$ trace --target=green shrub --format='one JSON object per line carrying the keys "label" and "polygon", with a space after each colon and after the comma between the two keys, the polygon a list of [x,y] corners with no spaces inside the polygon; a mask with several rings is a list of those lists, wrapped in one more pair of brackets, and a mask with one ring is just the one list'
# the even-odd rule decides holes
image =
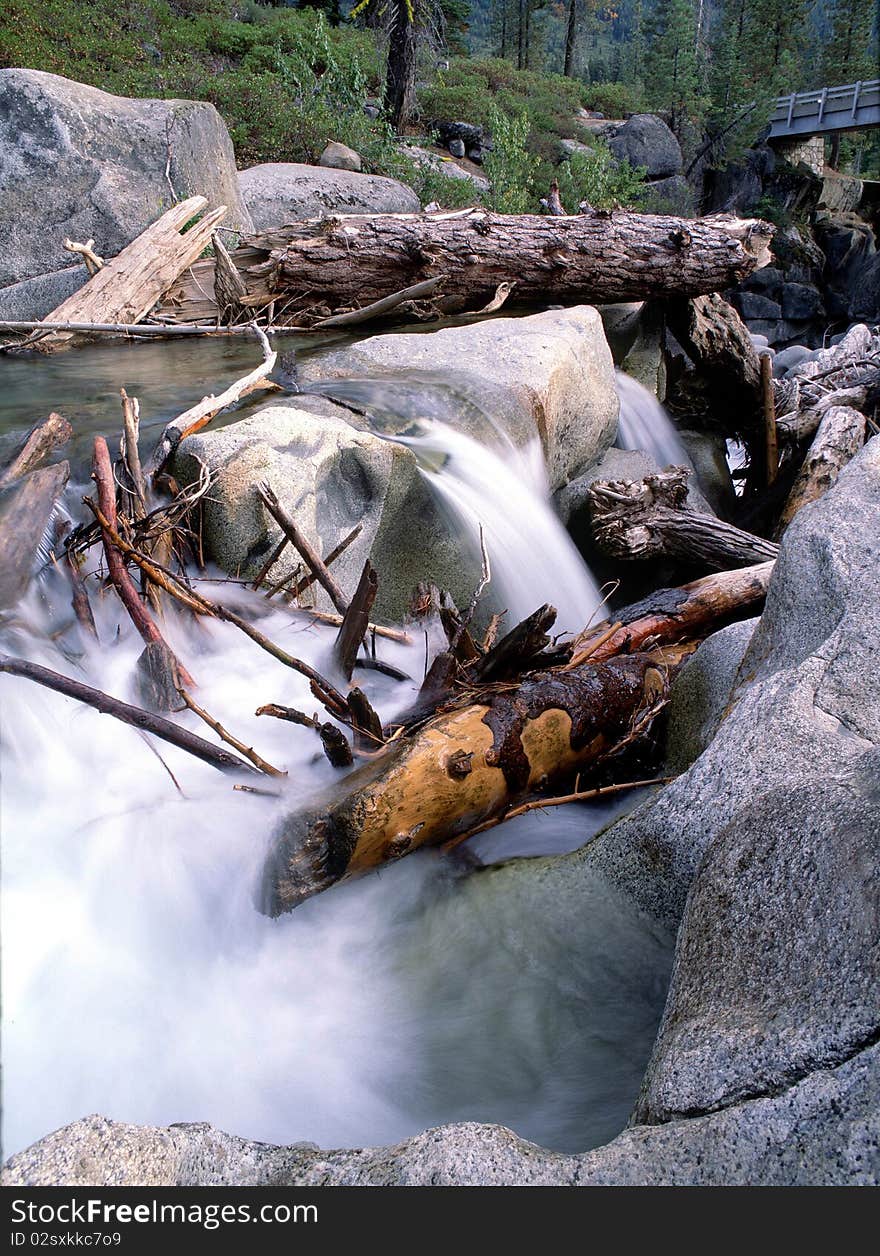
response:
{"label": "green shrub", "polygon": [[511,214],[529,212],[535,208],[535,183],[539,161],[527,150],[526,143],[530,130],[530,121],[526,113],[516,115],[504,114],[493,103],[490,107],[489,120],[494,147],[485,160],[486,173],[490,181],[489,204],[498,212]]}
{"label": "green shrub", "polygon": [[593,83],[583,86],[583,104],[588,109],[600,112],[609,118],[618,119],[639,111],[643,106],[640,91],[630,85],[619,82]]}
{"label": "green shrub", "polygon": [[634,168],[626,161],[616,161],[605,143],[601,142],[589,153],[575,152],[568,161],[561,164],[557,174],[562,202],[569,212],[576,212],[581,201],[586,201],[596,209],[610,209],[620,206],[634,208],[640,208],[647,191],[644,184],[645,168]]}

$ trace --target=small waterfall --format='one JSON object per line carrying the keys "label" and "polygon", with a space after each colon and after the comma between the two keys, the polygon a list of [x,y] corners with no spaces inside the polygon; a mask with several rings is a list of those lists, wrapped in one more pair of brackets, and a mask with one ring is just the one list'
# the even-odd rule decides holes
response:
{"label": "small waterfall", "polygon": [[620,411],[617,447],[626,450],[640,450],[650,455],[661,469],[671,464],[690,466],[691,462],[684,446],[663,406],[651,392],[636,380],[620,371],[616,371],[616,386],[620,402]]}

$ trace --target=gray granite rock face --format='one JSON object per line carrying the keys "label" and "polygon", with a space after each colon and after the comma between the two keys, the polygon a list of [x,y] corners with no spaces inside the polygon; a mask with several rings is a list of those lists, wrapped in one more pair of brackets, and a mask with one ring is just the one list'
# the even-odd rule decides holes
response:
{"label": "gray granite rock face", "polygon": [[521,1139],[504,1127],[469,1123],[437,1127],[393,1147],[322,1152],[309,1143],[278,1147],[237,1138],[203,1124],[157,1128],[130,1126],[93,1115],[61,1129],[10,1159],[0,1177],[3,1186],[382,1186],[477,1186],[778,1185],[880,1185],[880,1048],[873,1045],[834,1069],[820,1070],[778,1095],[745,1102],[709,1115],[628,1129],[607,1145],[581,1156],[553,1153]]}
{"label": "gray granite rock face", "polygon": [[267,163],[239,172],[241,194],[256,230],[261,231],[287,223],[334,214],[412,213],[420,210],[419,198],[413,190],[394,179],[356,172],[350,168],[332,168],[328,165],[314,166],[295,163]]}
{"label": "gray granite rock face", "polygon": [[73,256],[62,247],[65,236],[81,242],[93,237],[98,255],[113,257],[175,202],[199,193],[208,199],[210,208],[224,203],[229,209],[223,225],[245,232],[253,225],[239,193],[233,146],[223,120],[212,105],[192,100],[130,100],[48,73],[23,69],[0,69],[0,235],[5,243],[0,261],[0,287],[69,268]]}
{"label": "gray granite rock face", "polygon": [[73,266],[65,269],[34,277],[0,288],[0,319],[30,321],[44,318],[81,287],[89,278],[86,266]]}
{"label": "gray granite rock face", "polygon": [[418,399],[417,413],[425,414],[426,394],[435,392],[439,416],[479,439],[493,440],[493,427],[522,448],[539,438],[542,446],[551,489],[558,489],[583,468],[594,464],[614,439],[619,407],[612,359],[598,311],[588,305],[561,310],[551,310],[525,317],[491,319],[469,327],[449,328],[430,333],[399,333],[375,336],[304,364],[304,387],[310,382],[354,379],[373,382],[378,393],[397,390],[399,404],[405,404],[405,393]]}
{"label": "gray granite rock face", "polygon": [[683,166],[681,149],[675,136],[663,120],[653,114],[638,114],[629,118],[616,132],[609,142],[609,146],[614,156],[628,161],[633,167],[644,167],[649,180],[666,179],[680,174]]}

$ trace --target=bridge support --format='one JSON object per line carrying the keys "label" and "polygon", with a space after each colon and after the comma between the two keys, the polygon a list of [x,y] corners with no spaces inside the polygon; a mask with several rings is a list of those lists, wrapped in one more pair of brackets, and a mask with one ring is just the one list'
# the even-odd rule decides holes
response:
{"label": "bridge support", "polygon": [[778,155],[791,164],[796,166],[800,162],[805,163],[815,173],[821,176],[825,166],[825,153],[824,138],[821,134],[811,136],[800,136],[789,139],[772,139],[772,144]]}

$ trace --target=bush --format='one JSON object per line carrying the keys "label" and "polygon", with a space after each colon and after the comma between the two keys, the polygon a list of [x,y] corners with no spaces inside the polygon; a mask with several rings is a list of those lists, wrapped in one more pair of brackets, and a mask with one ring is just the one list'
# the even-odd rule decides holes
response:
{"label": "bush", "polygon": [[589,153],[575,152],[569,161],[562,163],[557,174],[562,202],[570,212],[576,212],[581,201],[586,201],[596,209],[612,209],[618,206],[640,209],[647,191],[644,183],[645,167],[634,168],[626,161],[619,161],[614,158],[606,144],[602,141]]}
{"label": "bush", "polygon": [[490,107],[489,119],[493,140],[493,150],[486,156],[485,167],[490,183],[489,203],[497,212],[515,214],[534,210],[535,182],[539,161],[525,148],[531,125],[526,113],[513,116],[503,113],[493,103]]}
{"label": "bush", "polygon": [[583,88],[584,107],[591,110],[601,112],[607,117],[618,119],[640,111],[644,104],[639,90],[630,85],[619,82],[591,83]]}

